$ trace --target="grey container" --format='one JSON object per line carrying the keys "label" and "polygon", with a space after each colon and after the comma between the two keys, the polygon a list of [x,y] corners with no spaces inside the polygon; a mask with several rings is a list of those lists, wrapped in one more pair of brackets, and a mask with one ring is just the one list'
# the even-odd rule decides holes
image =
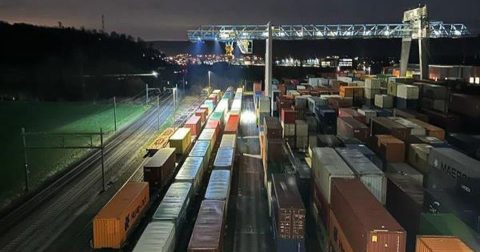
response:
{"label": "grey container", "polygon": [[193,189],[196,193],[202,180],[203,170],[203,158],[201,157],[187,157],[178,172],[175,178],[176,183],[177,182],[188,182],[192,183],[193,187]]}
{"label": "grey container", "polygon": [[210,176],[210,179],[206,191],[205,195],[205,199],[210,200],[223,200],[227,202],[230,190],[231,172],[227,170],[213,170]]}
{"label": "grey container", "polygon": [[231,148],[235,149],[236,147],[236,140],[237,136],[234,134],[223,134],[220,144],[219,148]]}
{"label": "grey container", "polygon": [[133,252],[150,252],[154,251],[163,252],[173,252],[175,249],[176,238],[175,231],[176,231],[175,226],[172,222],[166,221],[150,222],[143,232],[133,250]]}
{"label": "grey container", "polygon": [[233,169],[234,157],[234,149],[232,148],[219,148],[216,155],[214,162],[214,169],[217,170],[227,170],[231,171]]}
{"label": "grey container", "polygon": [[189,204],[192,191],[192,184],[187,182],[176,182],[172,183],[165,195],[160,204],[157,208],[152,218],[152,221],[169,221],[175,224],[177,230],[180,230],[184,221],[186,217],[186,210]]}
{"label": "grey container", "polygon": [[360,180],[368,189],[375,197],[380,203],[385,204],[386,202],[386,194],[387,180],[384,173],[372,162],[366,157],[360,151],[356,149],[344,148],[336,148],[336,150],[345,161],[350,167],[355,174]]}
{"label": "grey container", "polygon": [[398,174],[399,174],[410,177],[414,181],[418,182],[418,185],[422,186],[423,184],[423,174],[418,171],[411,166],[406,163],[388,163],[387,166],[387,173]]}
{"label": "grey container", "polygon": [[209,163],[212,151],[212,147],[210,141],[196,141],[194,145],[189,154],[190,157],[203,157],[204,159],[204,168],[206,169]]}
{"label": "grey container", "polygon": [[426,134],[426,129],[404,118],[398,117],[389,117],[389,118],[397,123],[402,125],[406,127],[411,129],[411,135],[425,136]]}
{"label": "grey container", "polygon": [[446,185],[436,185],[440,187],[445,186],[454,185],[468,195],[478,195],[480,192],[480,161],[474,159],[458,151],[451,148],[431,148],[429,156],[429,165],[442,173],[449,183]]}

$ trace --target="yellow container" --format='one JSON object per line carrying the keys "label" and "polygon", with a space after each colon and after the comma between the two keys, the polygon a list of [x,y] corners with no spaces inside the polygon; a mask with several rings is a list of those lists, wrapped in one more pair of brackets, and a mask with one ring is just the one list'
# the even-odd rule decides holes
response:
{"label": "yellow container", "polygon": [[170,147],[176,149],[176,154],[186,154],[186,152],[191,143],[192,138],[191,129],[189,128],[179,128],[170,138]]}
{"label": "yellow container", "polygon": [[149,201],[149,187],[147,182],[128,182],[100,211],[95,217],[93,221],[93,249],[110,248],[117,249],[121,248],[130,232],[137,223]]}

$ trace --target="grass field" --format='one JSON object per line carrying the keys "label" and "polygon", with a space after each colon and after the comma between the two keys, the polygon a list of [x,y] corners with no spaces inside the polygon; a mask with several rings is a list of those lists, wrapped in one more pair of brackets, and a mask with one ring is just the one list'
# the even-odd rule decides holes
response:
{"label": "grass field", "polygon": [[[101,128],[107,133],[106,138],[112,135],[114,127],[113,118],[113,105],[104,103],[73,103],[18,102],[14,103],[0,103],[0,202],[0,208],[5,207],[14,199],[21,195],[24,189],[24,177],[23,154],[21,131],[21,127],[25,127],[27,131],[64,132],[87,132],[97,131]],[[30,175],[31,189],[37,187],[49,177],[57,173],[82,156],[87,150],[29,150]],[[121,128],[140,116],[148,107],[138,104],[118,103],[117,108],[117,126]],[[49,144],[60,144],[60,139],[44,138],[32,138],[30,143]]]}

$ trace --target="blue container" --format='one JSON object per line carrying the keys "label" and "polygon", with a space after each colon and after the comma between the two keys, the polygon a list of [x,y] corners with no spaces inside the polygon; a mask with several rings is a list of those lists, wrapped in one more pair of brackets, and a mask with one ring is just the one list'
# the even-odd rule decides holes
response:
{"label": "blue container", "polygon": [[396,103],[396,108],[403,109],[411,109],[416,110],[418,107],[418,100],[416,99],[405,99],[398,97],[396,99],[395,105]]}

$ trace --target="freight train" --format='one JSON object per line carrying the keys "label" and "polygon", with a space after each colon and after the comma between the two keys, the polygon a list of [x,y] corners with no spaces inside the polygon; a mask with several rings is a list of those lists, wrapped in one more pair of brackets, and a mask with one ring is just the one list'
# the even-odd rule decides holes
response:
{"label": "freight train", "polygon": [[[94,249],[121,249],[127,242],[132,232],[137,229],[139,221],[146,218],[148,223],[134,247],[133,251],[174,251],[188,219],[196,219],[188,246],[189,251],[203,250],[207,248],[216,251],[222,251],[228,203],[235,159],[236,141],[242,103],[243,89],[230,87],[223,93],[219,90],[214,90],[182,127],[175,129],[170,127],[161,133],[147,149],[148,156],[143,168],[144,182],[127,182],[99,212],[93,220],[93,235],[92,244]],[[197,197],[202,200],[198,214],[186,214]],[[155,206],[149,199],[159,198],[162,191],[166,191],[155,210],[147,208]],[[205,195],[199,195],[204,187],[203,182],[211,172]],[[147,210],[153,211],[153,216],[145,216]]]}

